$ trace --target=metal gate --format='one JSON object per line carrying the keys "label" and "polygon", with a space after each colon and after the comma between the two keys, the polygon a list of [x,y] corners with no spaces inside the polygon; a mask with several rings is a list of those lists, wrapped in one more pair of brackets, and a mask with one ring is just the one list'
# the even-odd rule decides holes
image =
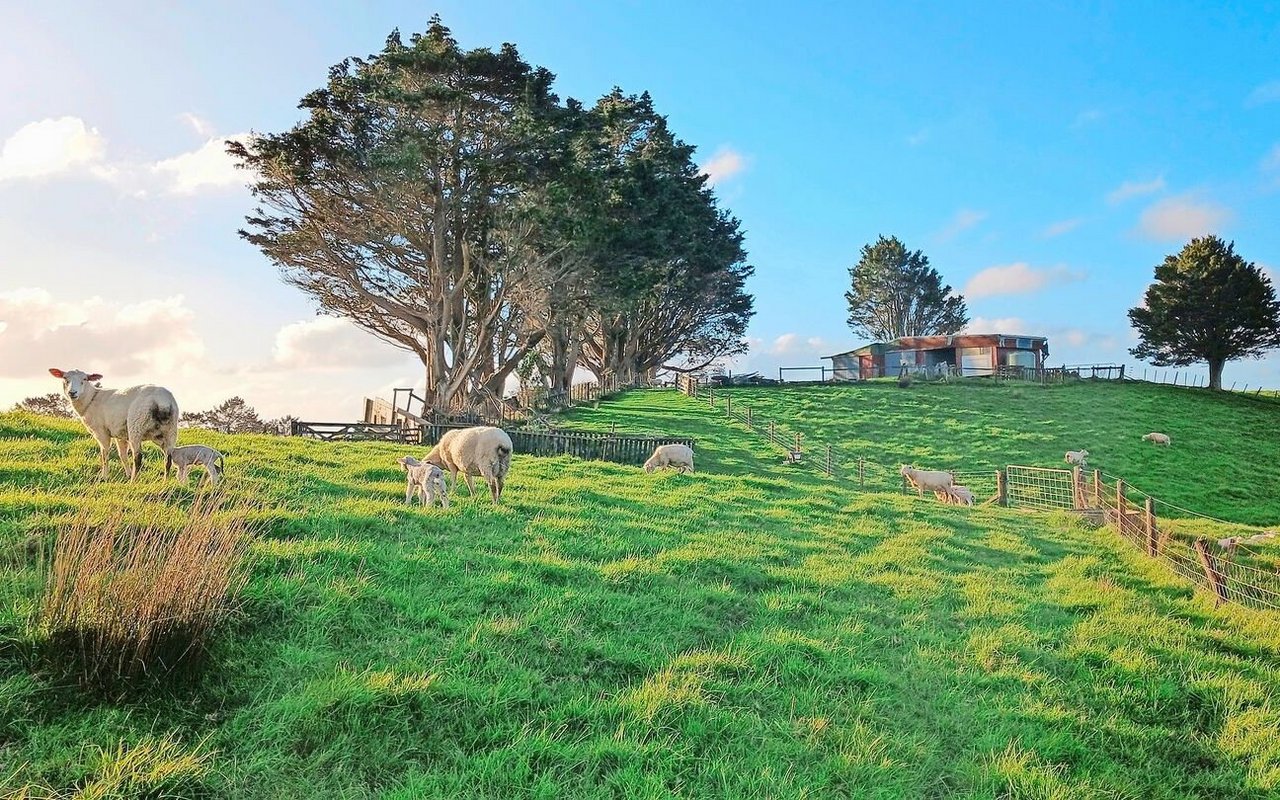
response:
{"label": "metal gate", "polygon": [[1072,509],[1076,507],[1073,474],[1072,470],[1043,468],[1009,465],[1007,469],[1007,505],[1011,507],[1018,506],[1039,509]]}

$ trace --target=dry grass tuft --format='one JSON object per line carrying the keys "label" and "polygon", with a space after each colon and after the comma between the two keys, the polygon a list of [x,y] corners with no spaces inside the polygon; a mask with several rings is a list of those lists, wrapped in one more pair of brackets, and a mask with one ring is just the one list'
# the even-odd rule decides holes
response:
{"label": "dry grass tuft", "polygon": [[246,502],[228,503],[216,495],[201,495],[185,510],[167,504],[144,519],[132,519],[124,508],[97,517],[85,511],[59,532],[47,574],[37,622],[46,660],[56,668],[71,671],[86,685],[109,686],[143,677],[194,672],[202,665],[211,634],[231,612],[248,576],[246,557],[254,532],[249,520],[252,509]]}

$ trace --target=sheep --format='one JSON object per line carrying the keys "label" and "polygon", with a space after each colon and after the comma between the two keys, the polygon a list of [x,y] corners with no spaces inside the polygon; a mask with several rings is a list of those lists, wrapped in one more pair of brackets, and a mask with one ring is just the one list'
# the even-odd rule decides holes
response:
{"label": "sheep", "polygon": [[[179,412],[175,398],[167,388],[151,385],[141,385],[118,390],[100,388],[95,383],[104,377],[98,373],[88,374],[80,370],[49,368],[50,374],[62,380],[64,393],[70,401],[77,415],[96,440],[100,449],[101,478],[107,478],[109,446],[114,439],[117,453],[132,482],[141,470],[143,441],[152,441],[167,454],[176,444]],[[131,464],[124,459],[126,442],[131,456]]]}
{"label": "sheep", "polygon": [[1217,545],[1230,554],[1234,554],[1236,547],[1241,544],[1254,544],[1263,542],[1280,536],[1280,533],[1273,531],[1266,531],[1249,537],[1236,536],[1228,537],[1224,539],[1218,540]]}
{"label": "sheep", "polygon": [[908,465],[902,465],[899,472],[911,485],[917,489],[918,496],[923,497],[924,491],[946,491],[953,485],[954,479],[951,473],[942,471],[922,471]]}
{"label": "sheep", "polygon": [[421,504],[434,506],[437,498],[442,508],[449,508],[448,492],[442,469],[434,464],[425,464],[412,457],[402,457],[396,461],[406,474],[406,503],[412,504],[413,497],[417,495]]}
{"label": "sheep", "polygon": [[425,458],[425,462],[449,471],[453,477],[453,491],[457,491],[458,474],[463,474],[470,493],[474,496],[473,476],[483,476],[490,489],[492,501],[499,504],[509,467],[513,446],[509,435],[500,428],[485,426],[448,430]]}
{"label": "sheep", "polygon": [[188,479],[188,472],[194,466],[204,467],[211,485],[216,485],[225,471],[223,454],[212,448],[202,445],[188,445],[171,448],[166,454],[165,473],[168,478],[172,467],[177,466],[179,481],[185,484]]}
{"label": "sheep", "polygon": [[663,444],[656,447],[652,455],[644,463],[643,467],[646,473],[651,473],[657,469],[665,467],[672,467],[684,472],[694,473],[693,459],[694,455],[693,451],[689,446],[682,444]]}
{"label": "sheep", "polygon": [[1171,440],[1169,435],[1162,433],[1152,432],[1141,437],[1145,441],[1149,441],[1155,444],[1161,444],[1167,446],[1171,446]]}
{"label": "sheep", "polygon": [[1082,450],[1078,451],[1066,451],[1064,461],[1069,464],[1085,466],[1087,462],[1086,460],[1089,453],[1087,450]]}
{"label": "sheep", "polygon": [[973,506],[975,501],[974,493],[967,487],[960,485],[953,485],[941,492],[935,492],[935,495],[943,495],[938,499],[942,499],[945,503],[958,505]]}

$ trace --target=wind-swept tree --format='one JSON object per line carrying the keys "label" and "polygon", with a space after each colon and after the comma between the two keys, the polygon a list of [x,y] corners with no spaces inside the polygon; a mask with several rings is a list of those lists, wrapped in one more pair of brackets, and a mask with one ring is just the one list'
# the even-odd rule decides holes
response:
{"label": "wind-swept tree", "polygon": [[31,413],[62,418],[73,418],[74,414],[70,402],[61,392],[39,396],[29,397],[16,404],[12,410],[19,411],[26,411]]}
{"label": "wind-swept tree", "polygon": [[1128,316],[1141,341],[1129,352],[1158,366],[1183,366],[1199,362],[1208,362],[1210,388],[1221,389],[1224,364],[1231,360],[1262,357],[1267,351],[1280,347],[1280,305],[1272,283],[1263,270],[1235,252],[1234,245],[1212,235],[1191,240],[1178,254],[1166,256],[1163,263],[1155,267],[1155,280],[1145,292],[1144,305],[1129,309]]}
{"label": "wind-swept tree", "polygon": [[863,246],[859,263],[850,268],[851,288],[845,295],[849,309],[848,325],[854,333],[862,334],[875,341],[886,341],[905,336],[944,335],[958,332],[969,322],[964,296],[953,293],[952,287],[944,284],[938,271],[929,266],[929,260],[920,250],[910,251],[895,237],[880,236],[875,243]]}
{"label": "wind-swept tree", "polygon": [[517,301],[523,290],[540,279],[548,255],[537,247],[544,242],[529,211],[530,189],[543,184],[559,103],[550,90],[553,74],[525,63],[514,46],[463,51],[437,16],[426,33],[404,43],[397,31],[388,37],[383,51],[367,58],[349,58],[331,69],[327,85],[305,96],[300,105],[308,117],[286,133],[253,135],[245,145],[229,143],[229,151],[256,176],[251,188],[260,205],[241,234],[279,266],[285,280],[313,297],[322,309],[348,319],[382,339],[418,355],[426,370],[426,390],[432,405],[445,408],[457,397],[500,391],[505,378],[545,335]]}

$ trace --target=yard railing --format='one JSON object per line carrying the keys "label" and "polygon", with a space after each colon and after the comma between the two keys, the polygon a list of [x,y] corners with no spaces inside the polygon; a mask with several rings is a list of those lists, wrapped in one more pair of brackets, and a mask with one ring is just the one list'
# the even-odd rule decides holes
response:
{"label": "yard railing", "polygon": [[416,441],[416,434],[396,424],[360,423],[334,423],[293,421],[291,427],[291,435],[317,439],[325,441],[382,441],[404,443]]}
{"label": "yard railing", "polygon": [[[513,429],[509,431],[515,453],[539,456],[569,455],[588,460],[601,460],[630,465],[638,465],[647,460],[657,446],[664,444],[682,444],[695,448],[695,440],[687,437],[672,437],[629,435],[610,433],[556,431],[548,432]],[[430,423],[422,427],[422,445],[434,445],[447,430],[470,427],[464,424]]]}

